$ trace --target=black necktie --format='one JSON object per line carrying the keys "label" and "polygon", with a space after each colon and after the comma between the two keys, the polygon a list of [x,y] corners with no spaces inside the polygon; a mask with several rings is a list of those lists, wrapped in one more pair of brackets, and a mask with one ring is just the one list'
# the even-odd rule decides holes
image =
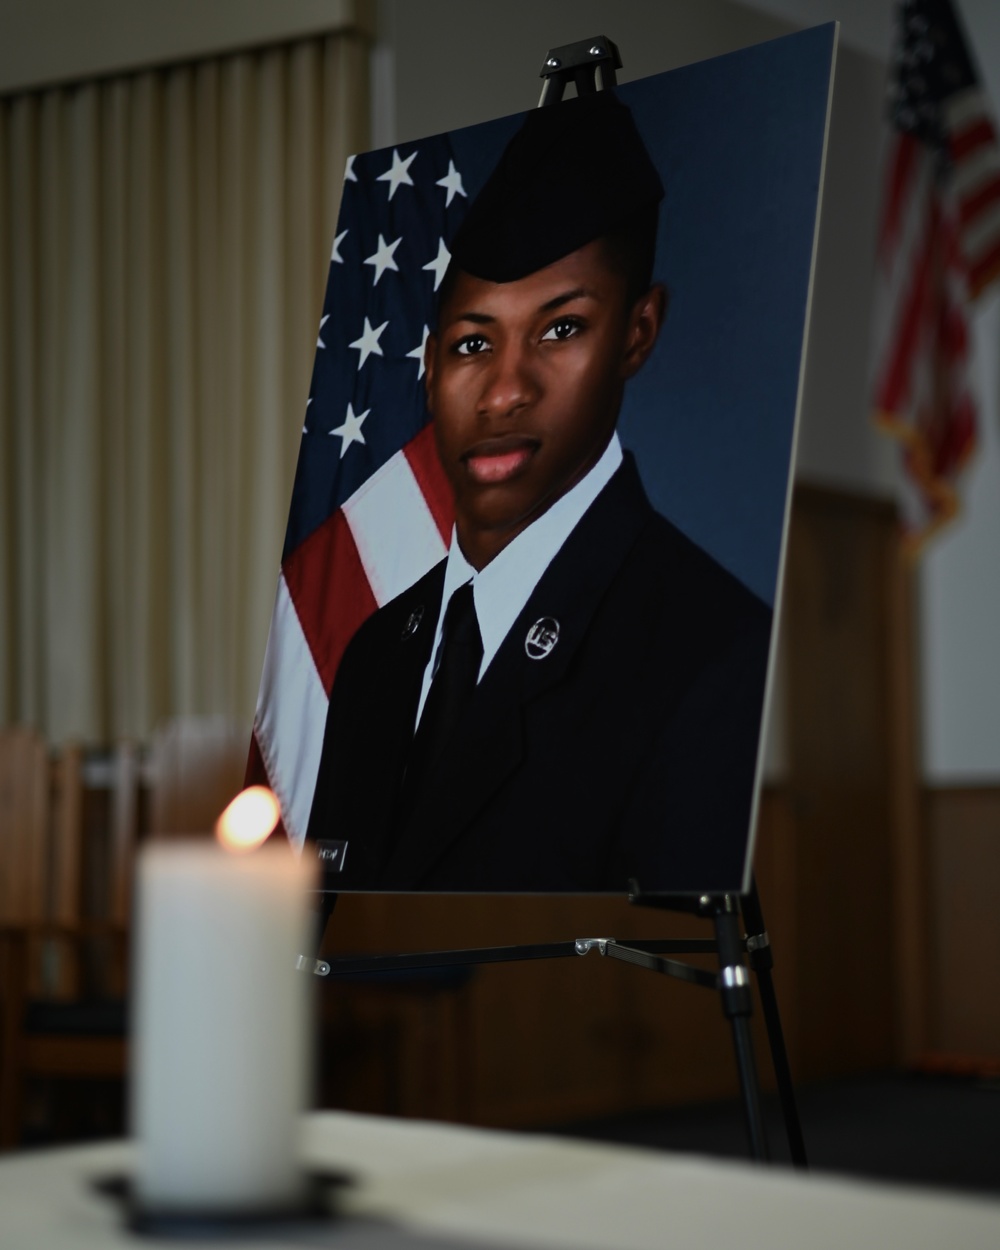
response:
{"label": "black necktie", "polygon": [[483,647],[474,605],[472,583],[468,582],[453,593],[445,614],[439,661],[410,750],[404,785],[404,806],[410,806],[427,773],[444,752],[475,691],[483,654]]}

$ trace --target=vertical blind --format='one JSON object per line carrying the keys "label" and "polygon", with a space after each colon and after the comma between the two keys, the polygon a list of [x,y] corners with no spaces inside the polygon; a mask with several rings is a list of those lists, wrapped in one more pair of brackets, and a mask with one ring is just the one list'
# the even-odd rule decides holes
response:
{"label": "vertical blind", "polygon": [[141,737],[170,715],[223,713],[250,723],[260,675],[345,159],[368,145],[368,38],[347,31],[286,46],[0,99],[0,721],[34,724],[54,740]]}

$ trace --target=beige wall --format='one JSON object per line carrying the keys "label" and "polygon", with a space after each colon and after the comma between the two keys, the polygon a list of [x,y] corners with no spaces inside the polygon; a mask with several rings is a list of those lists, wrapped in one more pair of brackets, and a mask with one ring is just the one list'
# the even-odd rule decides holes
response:
{"label": "beige wall", "polygon": [[235,50],[239,48],[282,41],[360,23],[370,29],[374,6],[367,0],[0,0],[0,93]]}
{"label": "beige wall", "polygon": [[622,81],[628,81],[787,33],[793,25],[726,0],[548,0],[508,0],[502,5],[471,4],[458,0],[378,0],[380,36],[393,48],[396,65],[398,140],[406,140],[528,108],[537,103],[541,82],[538,76],[545,52],[551,47],[600,33],[615,39],[623,56]]}

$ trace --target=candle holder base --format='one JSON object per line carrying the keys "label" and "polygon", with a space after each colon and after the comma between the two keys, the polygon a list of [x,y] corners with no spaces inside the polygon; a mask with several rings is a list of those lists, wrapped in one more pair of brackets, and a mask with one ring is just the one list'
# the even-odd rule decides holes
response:
{"label": "candle holder base", "polygon": [[127,1172],[96,1178],[91,1183],[97,1191],[117,1204],[130,1231],[145,1236],[176,1239],[244,1237],[250,1226],[271,1225],[291,1225],[327,1222],[341,1218],[336,1199],[339,1191],[353,1183],[353,1178],[342,1172],[310,1170],[305,1175],[302,1194],[298,1200],[271,1208],[235,1209],[209,1209],[155,1208],[144,1204],[139,1197],[132,1177]]}

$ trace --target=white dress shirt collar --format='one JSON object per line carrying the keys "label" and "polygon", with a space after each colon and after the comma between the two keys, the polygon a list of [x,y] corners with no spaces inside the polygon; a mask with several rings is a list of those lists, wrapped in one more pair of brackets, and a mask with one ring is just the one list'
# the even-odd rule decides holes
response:
{"label": "white dress shirt collar", "polygon": [[430,660],[425,672],[417,720],[422,712],[435,668],[447,604],[456,589],[471,580],[473,584],[473,597],[483,645],[483,658],[479,675],[481,679],[541,577],[570,534],[621,464],[624,455],[616,432],[597,462],[581,480],[508,544],[489,564],[477,572],[462,553],[453,527],[446,568],[443,593]]}

